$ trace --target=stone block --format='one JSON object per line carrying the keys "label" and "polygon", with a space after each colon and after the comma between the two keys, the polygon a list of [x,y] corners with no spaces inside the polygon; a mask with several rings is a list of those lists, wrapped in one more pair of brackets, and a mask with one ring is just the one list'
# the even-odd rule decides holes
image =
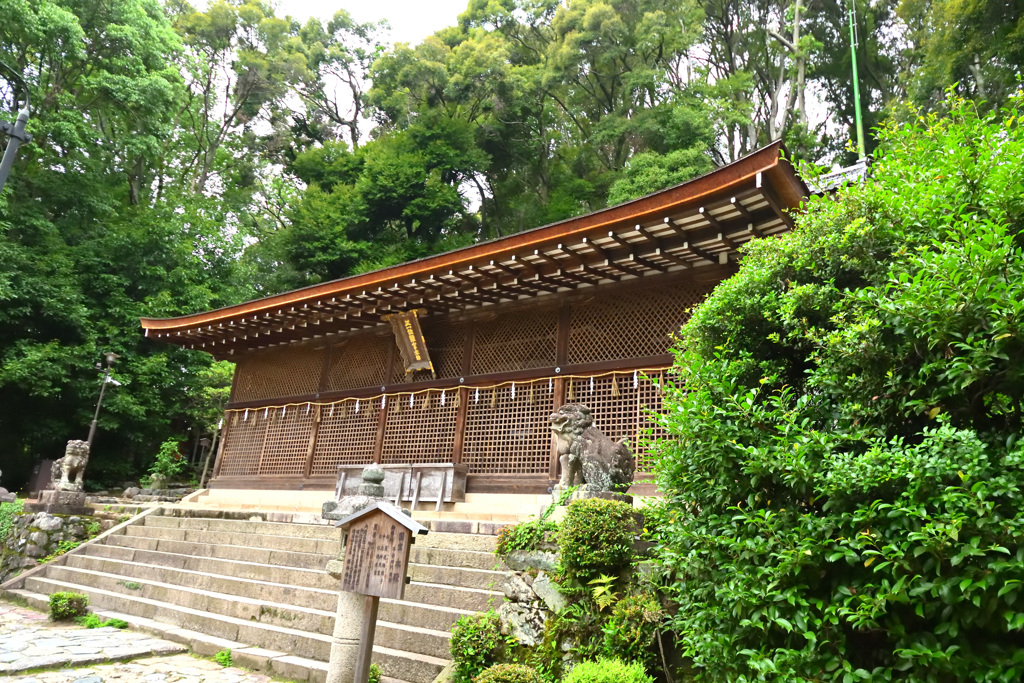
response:
{"label": "stone block", "polygon": [[533,591],[520,574],[513,572],[507,574],[502,584],[502,591],[507,599],[519,603],[529,603],[537,599]]}
{"label": "stone block", "polygon": [[24,553],[29,557],[34,558],[40,558],[44,557],[48,554],[45,548],[35,545],[30,544],[25,547]]}
{"label": "stone block", "polygon": [[511,569],[521,571],[532,569],[547,571],[554,571],[557,565],[558,559],[557,554],[553,552],[538,550],[531,551],[523,550],[516,550],[505,556],[504,560],[506,565]]}
{"label": "stone block", "polygon": [[567,603],[565,597],[561,594],[558,584],[552,581],[546,573],[540,572],[533,582],[532,588],[534,593],[539,597],[547,608],[553,612],[557,613],[565,609]]}
{"label": "stone block", "polygon": [[45,548],[48,544],[49,540],[49,536],[43,531],[36,531],[29,534],[28,539],[29,543],[38,546]]}

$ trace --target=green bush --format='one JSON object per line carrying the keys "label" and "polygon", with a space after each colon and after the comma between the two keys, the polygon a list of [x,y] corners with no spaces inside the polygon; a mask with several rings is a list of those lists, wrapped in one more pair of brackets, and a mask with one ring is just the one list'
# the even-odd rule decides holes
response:
{"label": "green bush", "polygon": [[617,657],[628,662],[638,662],[644,665],[648,670],[652,669],[656,658],[654,644],[659,626],[665,616],[656,596],[648,592],[638,592],[628,595],[614,604],[611,614],[603,628],[603,655],[610,657]]}
{"label": "green bush", "polygon": [[1018,110],[984,120],[965,102],[949,99],[946,117],[912,115],[884,131],[869,181],[808,202],[792,234],[750,244],[737,274],[717,288],[683,328],[678,347],[676,389],[668,388],[661,424],[674,438],[658,445],[655,466],[663,498],[657,547],[674,604],[671,626],[699,681],[747,680],[1014,681],[1024,678],[1024,429],[1024,129]]}
{"label": "green bush", "polygon": [[450,640],[450,651],[455,667],[453,677],[454,683],[469,683],[486,668],[497,662],[503,650],[504,640],[500,631],[500,621],[496,613],[492,610],[487,612],[473,615],[466,615],[459,618],[453,627]]}
{"label": "green bush", "polygon": [[6,540],[13,527],[15,518],[23,511],[24,500],[17,499],[11,502],[0,503],[0,546]]}
{"label": "green bush", "polygon": [[70,592],[58,592],[51,595],[49,599],[49,615],[51,620],[56,621],[71,620],[85,615],[89,601],[88,596],[81,594]]}
{"label": "green bush", "polygon": [[371,663],[369,669],[368,674],[367,683],[379,683],[382,675],[382,671],[380,667],[375,663]]}
{"label": "green bush", "polygon": [[578,664],[563,678],[563,683],[653,683],[653,678],[646,673],[642,664],[638,663],[626,663],[616,658],[604,658],[594,661],[586,661]]}
{"label": "green bush", "polygon": [[128,628],[128,623],[123,620],[115,618],[104,620],[99,617],[96,614],[90,613],[75,618],[76,623],[88,629],[111,627],[120,629],[124,629]]}
{"label": "green bush", "polygon": [[561,566],[564,578],[582,583],[587,583],[602,574],[615,575],[629,566],[634,556],[633,545],[636,528],[633,507],[621,502],[594,498],[575,500],[569,505],[558,535],[558,542]]}
{"label": "green bush", "polygon": [[473,679],[473,683],[541,683],[541,679],[536,671],[531,667],[520,664],[497,664],[489,667]]}
{"label": "green bush", "polygon": [[534,550],[547,543],[555,542],[558,524],[541,519],[536,519],[505,526],[499,532],[495,552],[501,558],[516,550]]}
{"label": "green bush", "polygon": [[75,549],[81,545],[82,541],[67,539],[59,542],[59,544],[53,549],[51,553],[39,560],[40,563],[47,563]]}
{"label": "green bush", "polygon": [[563,492],[562,496],[546,508],[539,518],[505,526],[499,531],[495,553],[500,557],[504,557],[515,550],[535,550],[548,543],[555,543],[557,537],[558,523],[547,521],[550,516],[558,506],[566,504],[577,487],[571,487],[571,490]]}
{"label": "green bush", "polygon": [[188,462],[179,451],[180,441],[172,437],[162,444],[149,471],[150,478],[155,475],[167,480],[179,475],[187,469]]}
{"label": "green bush", "polygon": [[224,667],[230,667],[233,665],[232,652],[230,649],[225,649],[217,652],[213,657],[214,661]]}

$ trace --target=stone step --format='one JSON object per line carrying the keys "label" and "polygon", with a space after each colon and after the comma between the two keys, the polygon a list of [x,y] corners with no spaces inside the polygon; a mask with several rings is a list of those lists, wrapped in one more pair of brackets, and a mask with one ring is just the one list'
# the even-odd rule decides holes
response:
{"label": "stone step", "polygon": [[26,579],[25,588],[31,591],[46,594],[62,591],[69,591],[87,594],[93,607],[112,610],[138,616],[236,642],[245,643],[322,661],[328,661],[330,648],[329,636],[209,612],[205,610],[167,603],[160,600],[125,594],[85,584],[34,576]]}
{"label": "stone step", "polygon": [[145,519],[146,527],[154,527],[201,530],[280,537],[285,536],[336,542],[340,542],[340,531],[331,525],[300,524],[197,517],[151,516]]}
{"label": "stone step", "polygon": [[[70,590],[89,594],[91,605],[147,618],[223,638],[326,662],[330,652],[330,637],[334,627],[334,612],[299,608],[150,581],[139,580],[141,588],[135,591],[125,588],[116,576],[52,566],[53,575],[41,580],[31,576],[26,583],[26,589],[42,593]],[[392,623],[379,618],[376,630],[375,644],[407,655],[440,659],[448,654],[448,632]]]}
{"label": "stone step", "polygon": [[410,562],[408,572],[410,579],[415,582],[443,584],[449,586],[481,589],[488,590],[499,590],[505,573],[499,571],[442,566],[431,564],[422,564]]}
{"label": "stone step", "polygon": [[[333,584],[330,588],[297,586],[290,583],[281,583],[212,572],[208,569],[178,568],[147,564],[138,559],[132,562],[87,554],[68,557],[67,566],[120,577],[118,592],[132,591],[125,584],[137,583],[142,586],[147,580],[210,591],[225,595],[318,610],[322,610],[334,605],[337,599],[337,580],[323,573]],[[436,591],[407,591],[405,601],[387,600],[381,602],[380,619],[436,631],[448,632],[458,617],[476,610],[457,606],[465,603],[479,604],[479,594],[449,596],[438,601]],[[430,602],[426,603],[411,601],[410,596],[429,596]],[[202,558],[187,558],[191,564],[201,564]],[[455,602],[456,606],[440,603]],[[454,590],[445,585],[445,591]]]}
{"label": "stone step", "polygon": [[[295,656],[285,652],[261,648],[160,622],[131,614],[103,609],[93,611],[103,618],[119,618],[125,620],[134,629],[186,645],[191,651],[202,656],[211,656],[224,649],[230,649],[234,661],[241,666],[295,681],[308,681],[312,683],[326,683],[328,666],[326,662]],[[428,683],[437,677],[431,672],[448,663],[444,659],[427,657],[413,658],[391,649],[375,646],[372,658],[385,672],[381,677],[381,683]],[[45,610],[49,601],[46,595],[23,589],[17,589],[10,592],[34,608]],[[429,675],[423,678],[415,678],[416,673]]]}
{"label": "stone step", "polygon": [[162,582],[159,577],[148,579],[138,576],[128,577],[79,567],[65,566],[53,566],[46,572],[46,579],[83,586],[123,597],[130,600],[139,599],[198,611],[214,617],[228,617],[297,630],[307,633],[328,636],[333,632],[333,613],[326,610],[273,602],[269,596],[265,599],[222,593],[211,587],[192,587],[180,584]]}
{"label": "stone step", "polygon": [[552,500],[551,494],[523,494],[507,493],[503,494],[497,493],[467,493],[462,503],[473,504],[481,503],[490,505],[496,508],[504,505],[527,506],[548,506]]}
{"label": "stone step", "polygon": [[270,582],[281,579],[284,573],[288,584],[301,587],[336,590],[338,582],[321,569],[309,569],[298,567],[284,567],[273,565],[195,555],[187,555],[140,549],[117,545],[103,544],[92,544],[83,549],[83,555],[87,556],[174,568],[204,573]]}
{"label": "stone step", "polygon": [[161,551],[174,554],[193,555],[290,567],[323,570],[328,560],[333,559],[337,554],[324,555],[276,550],[272,548],[255,548],[246,546],[226,545],[187,541],[180,541],[142,537],[131,534],[109,536],[106,543],[137,549]]}
{"label": "stone step", "polygon": [[424,547],[418,544],[411,547],[410,562],[419,564],[483,570],[502,571],[503,567],[501,560],[490,551],[453,550],[444,548]]}
{"label": "stone step", "polygon": [[470,533],[444,533],[432,532],[422,536],[418,536],[414,547],[439,548],[451,550],[465,550],[481,552],[493,552],[496,546],[496,539],[492,536],[479,535]]}
{"label": "stone step", "polygon": [[406,587],[404,598],[407,601],[472,611],[486,611],[492,607],[496,609],[500,606],[503,597],[503,593],[496,591],[468,588],[457,588],[440,584],[429,583],[411,582]]}
{"label": "stone step", "polygon": [[413,518],[418,521],[431,520],[459,521],[463,520],[476,521],[499,522],[506,524],[515,523],[528,516],[517,512],[496,512],[484,510],[477,511],[471,510],[465,511],[450,511],[418,510],[413,513]]}
{"label": "stone step", "polygon": [[384,647],[379,647],[375,645],[373,649],[373,661],[379,664],[383,675],[415,683],[434,681],[447,664],[448,660],[437,657],[407,653]]}
{"label": "stone step", "polygon": [[276,536],[269,534],[245,533],[226,531],[211,531],[203,529],[162,527],[145,524],[126,527],[126,535],[150,539],[184,541],[257,548],[273,548],[280,551],[295,552],[336,556],[340,549],[340,533],[332,540],[322,540],[292,536]]}

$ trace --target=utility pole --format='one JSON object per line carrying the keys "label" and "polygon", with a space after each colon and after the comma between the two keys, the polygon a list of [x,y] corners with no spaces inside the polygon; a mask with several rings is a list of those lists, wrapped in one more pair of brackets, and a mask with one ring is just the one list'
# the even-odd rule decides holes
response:
{"label": "utility pole", "polygon": [[14,124],[5,121],[0,123],[0,132],[6,133],[10,138],[0,164],[0,193],[3,190],[18,151],[21,144],[30,142],[32,138],[31,134],[26,133],[25,128],[30,115],[29,90],[24,81],[18,73],[4,63],[0,62],[0,66],[10,73],[20,85],[25,95],[25,105],[19,112]]}
{"label": "utility pole", "polygon": [[856,0],[850,0],[850,6],[847,13],[849,24],[851,51],[852,80],[854,99],[854,110],[857,134],[858,159],[862,160],[866,158],[865,139],[861,109],[858,68],[857,63],[857,49],[858,43],[855,25],[855,8]]}

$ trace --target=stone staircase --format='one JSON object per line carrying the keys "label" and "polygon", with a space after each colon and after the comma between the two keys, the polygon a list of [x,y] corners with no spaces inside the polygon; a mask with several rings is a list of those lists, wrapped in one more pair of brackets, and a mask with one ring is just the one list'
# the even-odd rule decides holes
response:
{"label": "stone staircase", "polygon": [[[251,512],[157,508],[68,555],[5,586],[8,593],[44,609],[48,595],[61,590],[86,593],[95,612],[123,618],[135,627],[187,645],[198,654],[209,655],[231,648],[235,663],[295,680],[325,681],[337,600],[337,582],[323,570],[328,560],[338,555],[341,532],[329,525],[257,520]],[[417,538],[410,557],[410,580],[403,601],[381,599],[373,658],[388,679],[413,683],[430,683],[447,663],[449,630],[459,616],[501,605],[501,575],[493,552],[496,531],[518,515],[478,514],[489,519],[448,518],[445,513],[416,513],[432,532]],[[293,517],[285,513],[269,513],[255,517],[281,519]]]}

